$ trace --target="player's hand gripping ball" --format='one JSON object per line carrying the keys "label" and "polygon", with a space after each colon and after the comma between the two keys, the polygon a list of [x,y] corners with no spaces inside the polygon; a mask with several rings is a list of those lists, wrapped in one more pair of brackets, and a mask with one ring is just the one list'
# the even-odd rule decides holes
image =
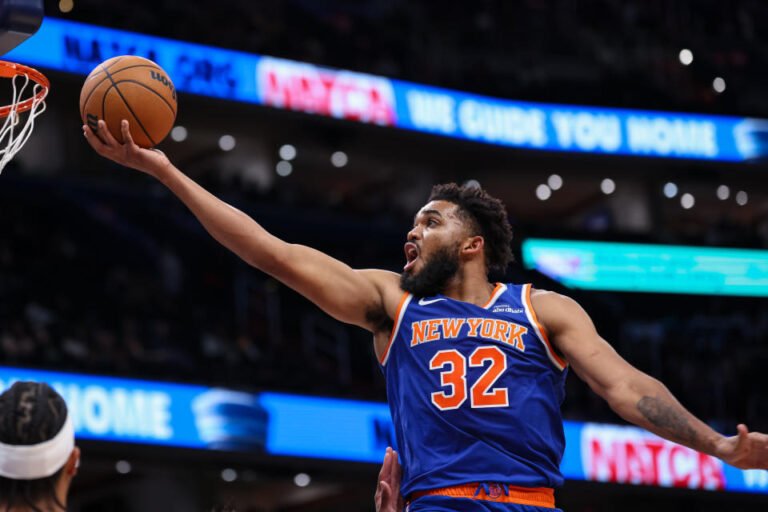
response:
{"label": "player's hand gripping ball", "polygon": [[105,61],[97,66],[86,79],[80,94],[80,111],[83,123],[88,125],[98,136],[98,120],[104,120],[108,129],[117,141],[124,143],[119,123],[125,118],[129,121],[131,135],[135,143],[142,148],[151,148],[157,145],[168,135],[174,124],[177,111],[177,98],[175,88],[167,73],[155,63],[145,58],[134,56],[118,56]]}

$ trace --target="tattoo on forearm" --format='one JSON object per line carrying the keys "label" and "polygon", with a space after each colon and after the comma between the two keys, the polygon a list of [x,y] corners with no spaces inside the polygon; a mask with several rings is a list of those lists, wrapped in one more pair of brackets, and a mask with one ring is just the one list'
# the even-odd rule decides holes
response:
{"label": "tattoo on forearm", "polygon": [[670,437],[679,442],[694,446],[698,444],[698,436],[685,417],[680,411],[680,407],[655,397],[644,396],[637,403],[637,407],[644,417],[654,425],[664,430]]}

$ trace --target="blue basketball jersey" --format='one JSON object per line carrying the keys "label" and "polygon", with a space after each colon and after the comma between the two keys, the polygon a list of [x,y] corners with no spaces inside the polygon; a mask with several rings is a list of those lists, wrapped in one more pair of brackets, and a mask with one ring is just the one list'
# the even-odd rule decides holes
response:
{"label": "blue basketball jersey", "polygon": [[567,365],[553,349],[531,306],[530,295],[531,285],[497,284],[489,302],[483,307],[439,295],[418,299],[406,293],[401,300],[388,346],[381,359],[386,380],[388,397],[403,469],[402,494],[474,482],[498,482],[521,487],[558,487],[564,482],[559,467],[564,448],[564,436],[560,408],[563,399]]}

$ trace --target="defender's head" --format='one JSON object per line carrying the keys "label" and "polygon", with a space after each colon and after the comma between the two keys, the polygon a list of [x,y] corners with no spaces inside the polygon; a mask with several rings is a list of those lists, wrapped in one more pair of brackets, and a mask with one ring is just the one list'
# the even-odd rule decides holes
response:
{"label": "defender's head", "polygon": [[0,396],[0,510],[65,510],[66,497],[72,478],[76,475],[80,449],[74,446],[74,428],[65,403],[61,396],[47,384],[32,382],[16,382]]}
{"label": "defender's head", "polygon": [[454,183],[434,186],[427,204],[419,210],[414,219],[414,227],[408,234],[404,248],[407,262],[401,276],[401,287],[417,296],[431,296],[442,292],[450,280],[462,270],[471,268],[486,275],[503,274],[512,259],[511,244],[512,232],[503,203],[478,186],[460,186]]}

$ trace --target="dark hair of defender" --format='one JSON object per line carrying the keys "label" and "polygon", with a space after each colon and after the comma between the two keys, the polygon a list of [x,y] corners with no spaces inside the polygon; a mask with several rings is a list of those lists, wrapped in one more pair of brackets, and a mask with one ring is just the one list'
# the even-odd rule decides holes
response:
{"label": "dark hair of defender", "polygon": [[[10,388],[0,395],[0,442],[11,445],[33,445],[52,439],[62,429],[67,413],[67,408],[63,398],[47,384],[34,382],[16,382]],[[56,484],[61,476],[64,466],[49,477],[31,480],[19,480],[0,477],[0,504],[5,505],[5,512],[15,507],[26,506],[37,512],[48,512],[40,510],[35,504],[43,502],[53,503],[62,510],[66,509],[56,495]]]}

